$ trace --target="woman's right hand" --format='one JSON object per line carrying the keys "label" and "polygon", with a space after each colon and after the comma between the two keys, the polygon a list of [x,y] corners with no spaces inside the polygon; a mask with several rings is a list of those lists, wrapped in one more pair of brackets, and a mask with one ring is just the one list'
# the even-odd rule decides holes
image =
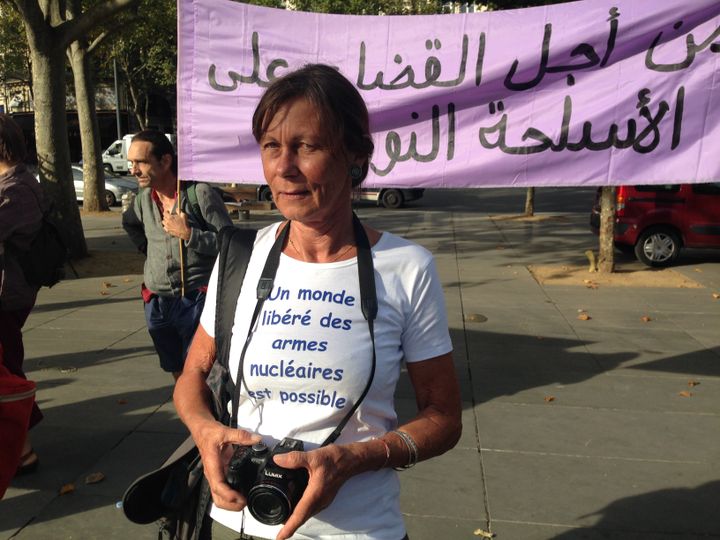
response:
{"label": "woman's right hand", "polygon": [[214,420],[193,427],[192,434],[200,453],[204,469],[204,473],[209,483],[214,503],[219,507],[227,510],[240,511],[246,506],[246,501],[243,495],[232,489],[226,482],[226,474],[228,463],[234,451],[233,445],[240,445],[245,446],[257,443],[262,440],[260,436],[244,430],[229,428]]}
{"label": "woman's right hand", "polygon": [[229,428],[216,421],[212,413],[210,403],[212,398],[206,379],[215,361],[216,351],[214,338],[208,335],[200,323],[190,346],[183,370],[175,385],[174,396],[175,407],[184,424],[188,427],[199,450],[204,469],[204,473],[209,483],[214,502],[220,508],[237,511],[241,510],[246,504],[245,498],[239,493],[231,489],[225,480],[227,465],[233,452],[233,445],[251,445],[261,441],[261,436],[242,430]]}

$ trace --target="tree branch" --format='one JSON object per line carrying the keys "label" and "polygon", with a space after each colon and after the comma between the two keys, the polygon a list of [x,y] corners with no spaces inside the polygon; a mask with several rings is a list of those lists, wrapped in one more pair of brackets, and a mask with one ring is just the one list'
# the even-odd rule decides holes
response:
{"label": "tree branch", "polygon": [[121,29],[119,26],[115,26],[110,29],[103,30],[101,34],[99,35],[88,45],[87,50],[88,53],[92,54],[95,49],[97,48],[112,35]]}
{"label": "tree branch", "polygon": [[58,26],[59,34],[61,40],[61,44],[65,49],[71,43],[85,35],[92,29],[115,15],[121,11],[136,4],[141,0],[104,0],[104,1],[92,7],[76,18],[65,22]]}
{"label": "tree branch", "polygon": [[[26,27],[30,30],[29,34],[32,33],[34,38],[41,26],[45,24],[45,17],[37,1],[29,0],[8,0],[6,1],[13,5],[22,18],[25,23]],[[30,35],[27,36],[30,40]]]}

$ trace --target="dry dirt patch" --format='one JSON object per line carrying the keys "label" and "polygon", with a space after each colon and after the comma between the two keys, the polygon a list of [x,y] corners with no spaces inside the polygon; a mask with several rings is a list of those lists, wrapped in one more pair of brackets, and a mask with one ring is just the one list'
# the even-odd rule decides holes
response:
{"label": "dry dirt patch", "polygon": [[488,217],[492,221],[503,221],[526,222],[542,222],[546,221],[565,222],[569,221],[568,217],[564,215],[560,215],[538,214],[530,216],[527,216],[523,214],[502,214],[500,215],[492,215]]}
{"label": "dry dirt patch", "polygon": [[111,210],[105,211],[87,211],[81,208],[79,213],[83,216],[86,216],[108,218],[120,219],[120,214]]}
{"label": "dry dirt patch", "polygon": [[[89,257],[73,261],[72,264],[80,278],[122,276],[130,277],[129,276],[143,273],[143,267],[145,256],[139,252],[117,251],[90,251]],[[73,271],[68,269],[66,272],[67,277],[74,277]]]}
{"label": "dry dirt patch", "polygon": [[671,269],[656,269],[628,270],[618,269],[612,273],[588,272],[588,266],[556,265],[529,265],[528,269],[539,284],[546,285],[575,285],[593,288],[599,286],[681,288],[705,288],[701,284]]}

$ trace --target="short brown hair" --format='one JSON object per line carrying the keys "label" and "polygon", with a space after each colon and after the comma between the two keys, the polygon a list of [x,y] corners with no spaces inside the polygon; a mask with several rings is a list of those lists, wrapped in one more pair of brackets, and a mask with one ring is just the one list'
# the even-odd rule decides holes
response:
{"label": "short brown hair", "polygon": [[137,133],[132,137],[131,142],[149,142],[151,145],[151,153],[159,162],[165,154],[170,155],[172,159],[171,164],[171,171],[176,177],[178,170],[177,156],[172,144],[166,135],[158,130],[147,129]]}
{"label": "short brown hair", "polygon": [[333,67],[321,64],[309,64],[297,70],[289,73],[271,83],[263,95],[255,110],[252,121],[252,130],[254,138],[259,142],[276,113],[285,105],[298,98],[305,99],[317,108],[323,126],[327,127],[328,141],[342,141],[342,146],[347,152],[364,158],[361,177],[353,181],[353,187],[357,187],[366,177],[374,146],[370,133],[368,111],[364,101],[354,85]]}
{"label": "short brown hair", "polygon": [[12,164],[23,162],[27,156],[27,152],[24,135],[20,127],[8,114],[0,113],[0,161]]}

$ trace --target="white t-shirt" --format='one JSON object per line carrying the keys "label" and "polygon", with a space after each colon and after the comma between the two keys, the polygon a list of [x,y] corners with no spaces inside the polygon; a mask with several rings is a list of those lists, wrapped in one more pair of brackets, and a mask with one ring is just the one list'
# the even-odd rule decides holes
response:
{"label": "white t-shirt", "polygon": [[[303,440],[306,450],[317,448],[341,421],[366,387],[372,364],[372,347],[368,326],[361,312],[357,259],[328,263],[310,263],[299,261],[282,254],[272,290],[259,315],[245,358],[242,390],[238,415],[238,426],[261,435],[270,448],[285,436]],[[402,362],[422,361],[448,353],[452,349],[441,285],[430,253],[423,248],[385,231],[372,250],[379,312],[375,324],[376,368],[370,391],[337,440],[338,444],[368,440],[394,429],[398,423],[392,401]],[[332,504],[301,527],[293,538],[362,539],[399,540],[406,534],[399,507],[399,482],[392,468],[353,476],[343,485]],[[240,358],[256,303],[256,286],[280,224],[276,224],[259,231],[238,302],[230,348],[229,368],[235,382]],[[267,526],[256,522],[249,512],[232,512],[213,507],[210,515],[225,526],[257,537],[274,538],[281,526]],[[217,265],[211,276],[201,323],[207,334],[214,336]]]}

